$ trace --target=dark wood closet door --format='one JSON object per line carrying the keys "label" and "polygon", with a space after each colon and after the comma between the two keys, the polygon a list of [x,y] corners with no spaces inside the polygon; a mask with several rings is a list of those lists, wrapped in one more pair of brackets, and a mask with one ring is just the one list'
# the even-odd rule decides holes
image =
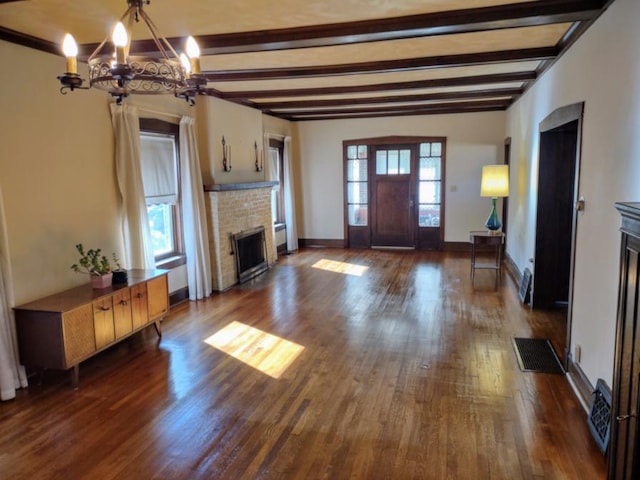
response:
{"label": "dark wood closet door", "polygon": [[618,304],[618,315],[616,331],[616,349],[613,388],[612,423],[609,450],[608,479],[638,479],[640,474],[638,462],[638,444],[639,438],[638,424],[640,376],[640,328],[638,303],[640,295],[640,238],[635,234],[640,232],[640,217],[630,220],[623,211],[623,219],[620,276],[620,286]]}

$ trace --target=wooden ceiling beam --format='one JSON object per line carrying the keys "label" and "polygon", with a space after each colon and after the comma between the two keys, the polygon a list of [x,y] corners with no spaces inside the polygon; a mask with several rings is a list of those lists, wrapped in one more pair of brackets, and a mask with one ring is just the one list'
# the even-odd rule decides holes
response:
{"label": "wooden ceiling beam", "polygon": [[329,120],[347,119],[368,118],[384,117],[422,115],[456,114],[465,113],[481,112],[500,111],[504,111],[508,107],[496,105],[489,105],[485,106],[452,106],[447,108],[431,109],[421,109],[417,108],[409,110],[390,112],[358,113],[339,115],[319,115],[317,111],[315,115],[305,116],[283,115],[281,118],[292,121],[306,121]]}
{"label": "wooden ceiling beam", "polygon": [[419,89],[476,85],[505,83],[536,80],[537,76],[536,71],[523,71],[506,73],[430,79],[415,81],[379,83],[375,84],[309,88],[242,91],[217,91],[217,97],[230,100],[238,98],[263,98],[296,97],[314,96],[387,91],[394,90]]}
{"label": "wooden ceiling beam", "polygon": [[317,110],[284,111],[274,110],[270,110],[267,112],[277,115],[288,115],[294,117],[298,117],[314,115],[337,115],[350,114],[373,113],[389,113],[406,111],[408,110],[413,111],[417,110],[424,111],[437,110],[454,108],[479,108],[498,107],[505,108],[511,104],[511,99],[505,100],[492,100],[438,103],[417,105],[407,105],[380,107],[356,108],[341,108]]}
{"label": "wooden ceiling beam", "polygon": [[558,53],[558,47],[540,47],[534,48],[459,54],[365,62],[345,64],[273,68],[226,70],[203,72],[209,82],[219,82],[309,77],[394,72],[439,68],[524,61],[533,61],[553,59]]}
{"label": "wooden ceiling beam", "polygon": [[484,98],[513,97],[523,94],[523,88],[506,88],[504,89],[490,89],[466,91],[445,92],[441,92],[425,94],[403,95],[357,98],[321,99],[273,102],[254,102],[257,108],[270,110],[279,109],[306,108],[338,106],[377,104],[407,102],[415,102],[441,100]]}
{"label": "wooden ceiling beam", "polygon": [[[569,23],[589,20],[601,12],[606,0],[540,0],[519,3],[446,11],[397,17],[269,30],[203,35],[196,37],[203,55],[215,55],[332,46],[412,38],[544,25],[558,23]],[[134,50],[145,53],[153,53],[156,48],[152,40],[134,41]],[[168,39],[174,48],[182,49],[185,38],[173,37]],[[98,45],[86,45],[87,50],[93,51]]]}

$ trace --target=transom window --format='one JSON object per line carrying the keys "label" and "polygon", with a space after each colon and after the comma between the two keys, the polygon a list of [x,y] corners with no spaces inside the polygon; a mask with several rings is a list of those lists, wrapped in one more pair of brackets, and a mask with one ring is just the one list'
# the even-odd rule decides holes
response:
{"label": "transom window", "polygon": [[381,175],[402,175],[411,173],[411,151],[408,149],[401,149],[399,150],[378,150],[376,153],[376,174]]}

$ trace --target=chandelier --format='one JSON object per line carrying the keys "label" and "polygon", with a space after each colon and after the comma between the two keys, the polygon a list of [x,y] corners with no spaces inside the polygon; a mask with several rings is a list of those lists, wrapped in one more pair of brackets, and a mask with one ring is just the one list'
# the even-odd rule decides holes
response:
{"label": "chandelier", "polygon": [[[67,60],[65,73],[57,77],[61,84],[60,92],[66,94],[68,90],[97,88],[109,92],[119,105],[129,94],[173,94],[188,101],[192,106],[195,102],[195,95],[205,93],[206,78],[201,72],[199,59],[200,50],[193,37],[188,37],[186,44],[186,53],[178,54],[167,40],[158,33],[158,29],[143,9],[144,4],[149,5],[151,0],[127,0],[128,7],[113,30],[111,37],[106,37],[88,58],[89,87],[83,86],[85,80],[78,74],[77,67],[78,46],[70,34],[65,35],[62,46],[63,52]],[[129,39],[134,23],[139,23],[141,18],[160,55],[156,57],[129,55],[131,44]],[[107,43],[112,43],[114,48],[107,48]],[[128,22],[126,29],[122,21]]]}

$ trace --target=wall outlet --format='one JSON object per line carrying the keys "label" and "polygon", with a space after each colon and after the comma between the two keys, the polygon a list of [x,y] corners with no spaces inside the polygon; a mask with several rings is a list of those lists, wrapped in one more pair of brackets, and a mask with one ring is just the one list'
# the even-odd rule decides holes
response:
{"label": "wall outlet", "polygon": [[574,349],[574,362],[576,363],[580,363],[581,361],[581,345],[579,344],[575,344]]}

